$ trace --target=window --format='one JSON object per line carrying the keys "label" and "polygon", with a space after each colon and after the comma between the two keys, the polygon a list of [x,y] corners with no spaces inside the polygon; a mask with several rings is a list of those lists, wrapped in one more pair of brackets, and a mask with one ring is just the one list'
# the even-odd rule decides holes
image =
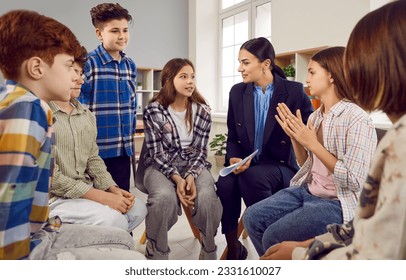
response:
{"label": "window", "polygon": [[219,16],[220,30],[220,67],[218,111],[227,111],[229,91],[233,85],[242,81],[241,75],[238,71],[238,55],[241,45],[250,38],[263,36],[271,40],[271,0],[253,0],[249,1],[245,0],[221,0],[221,7]]}
{"label": "window", "polygon": [[221,3],[221,8],[224,9],[228,8],[244,1],[245,0],[222,0]]}

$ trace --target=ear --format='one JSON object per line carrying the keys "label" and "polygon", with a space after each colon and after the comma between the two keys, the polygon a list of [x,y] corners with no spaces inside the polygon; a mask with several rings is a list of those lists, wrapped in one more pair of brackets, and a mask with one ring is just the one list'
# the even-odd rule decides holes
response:
{"label": "ear", "polygon": [[265,59],[267,60],[263,60],[265,61],[263,62],[265,67],[268,68],[270,67],[271,63],[270,59]]}
{"label": "ear", "polygon": [[331,74],[330,72],[329,75],[329,80],[332,85],[334,83],[334,79]]}
{"label": "ear", "polygon": [[101,29],[100,28],[96,28],[96,30],[95,30],[97,38],[102,42],[103,40],[103,38],[101,33]]}
{"label": "ear", "polygon": [[38,80],[42,78],[45,72],[44,66],[45,62],[40,58],[38,57],[31,57],[26,61],[25,68],[27,75],[31,78],[35,80]]}

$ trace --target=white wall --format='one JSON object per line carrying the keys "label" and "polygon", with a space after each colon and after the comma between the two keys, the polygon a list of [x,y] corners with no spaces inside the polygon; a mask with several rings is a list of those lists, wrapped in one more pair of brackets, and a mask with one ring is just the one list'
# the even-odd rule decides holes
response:
{"label": "white wall", "polygon": [[291,51],[324,46],[346,45],[349,36],[353,28],[360,18],[370,11],[370,4],[369,0],[305,0],[272,0],[272,40],[276,53],[282,53]]}
{"label": "white wall", "polygon": [[370,9],[371,11],[376,9],[390,2],[392,2],[395,0],[370,0]]}
{"label": "white wall", "polygon": [[189,57],[195,65],[196,71],[196,77],[197,87],[202,94],[206,99],[214,110],[218,93],[218,73],[219,69],[218,62],[218,28],[218,2],[214,0],[189,0]]}
{"label": "white wall", "polygon": [[[133,24],[130,24],[130,41],[128,46],[125,51],[131,58],[133,58],[138,66],[161,68],[170,59],[174,57],[188,57],[188,0],[117,0],[111,2],[118,3],[128,10],[133,18]],[[24,9],[33,10],[45,15],[55,18],[70,28],[76,35],[80,41],[89,51],[94,49],[99,43],[95,35],[95,31],[90,18],[90,9],[103,1],[97,0],[89,0],[85,1],[79,0],[38,0],[32,1],[22,0],[4,1],[2,0],[0,6],[0,15],[14,9]],[[0,83],[2,78],[0,73]]]}

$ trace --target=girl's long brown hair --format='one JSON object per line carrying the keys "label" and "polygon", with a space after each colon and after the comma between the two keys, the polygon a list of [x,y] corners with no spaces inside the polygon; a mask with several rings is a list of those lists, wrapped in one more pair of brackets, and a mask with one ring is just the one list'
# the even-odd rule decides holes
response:
{"label": "girl's long brown hair", "polygon": [[[193,71],[195,71],[193,64],[190,60],[183,58],[174,58],[167,62],[163,69],[161,73],[161,84],[162,88],[160,89],[159,93],[152,98],[151,102],[156,102],[160,103],[163,107],[168,108],[170,104],[175,101],[176,94],[176,90],[173,81],[176,76],[183,67],[188,65],[192,67]],[[189,133],[192,131],[193,116],[192,115],[192,102],[207,105],[206,101],[198,91],[195,86],[194,91],[190,97],[188,97],[188,101],[185,119],[187,127],[188,127]]]}

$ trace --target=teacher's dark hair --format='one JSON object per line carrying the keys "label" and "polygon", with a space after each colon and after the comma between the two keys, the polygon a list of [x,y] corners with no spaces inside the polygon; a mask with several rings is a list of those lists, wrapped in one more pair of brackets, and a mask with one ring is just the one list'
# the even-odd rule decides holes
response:
{"label": "teacher's dark hair", "polygon": [[271,61],[270,65],[270,69],[272,72],[277,74],[283,78],[287,78],[286,77],[283,71],[280,67],[275,64],[275,52],[273,46],[269,40],[263,37],[257,37],[259,38],[254,38],[247,41],[241,46],[240,50],[243,49],[247,50],[249,52],[259,59],[260,63],[268,59]]}

